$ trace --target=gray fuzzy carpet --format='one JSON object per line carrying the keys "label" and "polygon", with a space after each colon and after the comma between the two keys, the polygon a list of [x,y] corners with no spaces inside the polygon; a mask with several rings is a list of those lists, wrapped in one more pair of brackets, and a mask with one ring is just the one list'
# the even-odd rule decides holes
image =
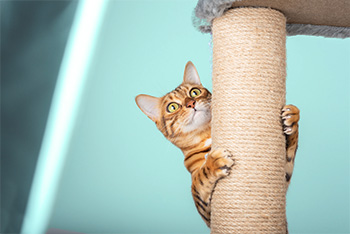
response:
{"label": "gray fuzzy carpet", "polygon": [[[233,2],[240,1],[242,0],[199,0],[194,12],[193,21],[194,26],[201,31],[205,33],[211,32],[211,25],[214,18],[219,17],[226,11],[231,8]],[[320,25],[302,24],[287,24],[287,36],[300,35],[308,35],[329,37],[336,38],[345,38],[350,37],[350,28],[346,27],[324,26]]]}

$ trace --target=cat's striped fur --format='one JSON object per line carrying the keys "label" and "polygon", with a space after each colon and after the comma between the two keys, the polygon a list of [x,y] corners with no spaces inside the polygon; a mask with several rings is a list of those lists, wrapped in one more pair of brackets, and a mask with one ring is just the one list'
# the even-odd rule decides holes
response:
{"label": "cat's striped fur", "polygon": [[[210,217],[211,209],[210,204],[213,191],[218,180],[228,175],[234,163],[232,155],[226,149],[211,149],[211,111],[210,107],[211,101],[211,94],[207,89],[202,86],[196,69],[192,63],[188,62],[185,68],[183,83],[174,90],[160,98],[144,95],[137,95],[136,102],[140,109],[151,119],[155,122],[158,128],[168,140],[181,149],[185,157],[184,162],[185,166],[192,176],[192,194],[197,210],[207,225],[210,226]],[[298,140],[298,129],[299,111],[295,106],[287,105],[282,109],[282,119],[287,142],[286,148],[287,152],[286,159],[286,182],[289,185],[293,170],[295,156]]]}

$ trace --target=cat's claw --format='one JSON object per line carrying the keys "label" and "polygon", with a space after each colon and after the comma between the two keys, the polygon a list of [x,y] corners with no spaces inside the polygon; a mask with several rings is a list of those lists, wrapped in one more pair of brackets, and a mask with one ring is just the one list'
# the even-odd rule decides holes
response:
{"label": "cat's claw", "polygon": [[284,128],[284,132],[287,136],[288,135],[292,134],[293,130],[291,127],[288,127]]}

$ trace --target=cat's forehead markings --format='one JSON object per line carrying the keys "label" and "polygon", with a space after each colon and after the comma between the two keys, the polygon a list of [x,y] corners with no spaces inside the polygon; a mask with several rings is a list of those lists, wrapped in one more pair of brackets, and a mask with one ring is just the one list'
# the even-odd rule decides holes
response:
{"label": "cat's forehead markings", "polygon": [[172,94],[173,98],[179,100],[181,100],[183,98],[180,94],[180,97],[178,94],[180,93],[178,92],[173,91]]}
{"label": "cat's forehead markings", "polygon": [[182,87],[180,86],[179,86],[172,92],[176,91],[174,92],[181,92],[182,91]]}
{"label": "cat's forehead markings", "polygon": [[186,90],[184,91],[187,92],[192,86],[188,84],[184,84],[183,86]]}
{"label": "cat's forehead markings", "polygon": [[181,99],[175,96],[174,96],[172,92],[171,92],[167,94],[163,97],[163,102],[162,100],[163,105],[165,105],[171,102],[180,102],[181,100]]}
{"label": "cat's forehead markings", "polygon": [[186,92],[178,87],[178,88],[172,91],[168,94],[168,97],[172,99],[172,100],[176,99],[178,100],[182,100],[183,98],[183,96]]}

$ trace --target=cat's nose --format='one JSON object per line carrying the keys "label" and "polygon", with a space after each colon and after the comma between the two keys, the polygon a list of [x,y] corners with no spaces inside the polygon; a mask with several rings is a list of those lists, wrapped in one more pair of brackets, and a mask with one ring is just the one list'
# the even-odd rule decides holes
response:
{"label": "cat's nose", "polygon": [[193,100],[189,100],[186,105],[187,108],[194,108],[195,106],[195,101]]}

